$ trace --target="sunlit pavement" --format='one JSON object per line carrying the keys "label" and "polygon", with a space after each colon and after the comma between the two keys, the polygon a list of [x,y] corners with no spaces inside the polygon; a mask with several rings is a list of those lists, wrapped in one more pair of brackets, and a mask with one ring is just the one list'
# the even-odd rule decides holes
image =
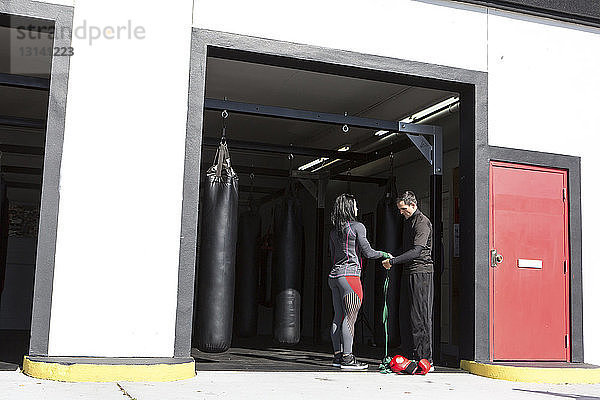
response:
{"label": "sunlit pavement", "polygon": [[366,400],[374,400],[373,396],[400,399],[421,398],[442,399],[570,399],[583,400],[600,399],[600,385],[560,385],[521,383],[496,380],[463,373],[432,373],[425,376],[403,376],[353,371],[324,373],[306,372],[301,373],[281,372],[199,372],[195,378],[181,381],[164,383],[123,382],[113,383],[69,383],[41,380],[28,377],[17,371],[0,372],[0,399],[115,399],[124,400],[229,398],[236,399],[311,399],[318,398],[331,399],[340,398],[345,399],[354,398]]}

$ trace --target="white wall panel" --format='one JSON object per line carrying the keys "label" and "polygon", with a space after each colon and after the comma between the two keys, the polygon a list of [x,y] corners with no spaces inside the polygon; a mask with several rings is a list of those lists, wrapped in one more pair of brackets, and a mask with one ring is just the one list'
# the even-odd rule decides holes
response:
{"label": "white wall panel", "polygon": [[600,84],[600,29],[584,28],[535,18],[523,17],[515,18],[514,14],[491,12],[489,22],[489,141],[491,145],[571,155],[582,156],[582,201],[584,340],[585,362],[600,363],[600,323],[595,310],[600,302],[600,293],[596,288],[600,279],[596,253],[600,212],[596,204],[600,193],[597,182],[600,171],[600,160],[597,153],[600,134],[598,119]]}
{"label": "white wall panel", "polygon": [[100,27],[139,26],[145,30],[145,39],[98,39],[90,42],[82,33],[72,41],[75,53],[71,59],[65,135],[60,184],[60,201],[49,347],[50,356],[173,356],[177,287],[184,153],[187,110],[187,87],[189,76],[189,53],[191,33],[192,0],[157,4],[140,0],[89,0],[78,2],[74,16],[74,26]]}
{"label": "white wall panel", "polygon": [[338,49],[471,69],[486,71],[486,9],[452,2],[452,7],[410,0],[385,1],[381,0],[367,2],[356,0],[339,0],[331,1],[309,0],[298,2],[288,2],[284,8],[281,2],[274,0],[211,2],[195,0],[193,23],[195,27]]}

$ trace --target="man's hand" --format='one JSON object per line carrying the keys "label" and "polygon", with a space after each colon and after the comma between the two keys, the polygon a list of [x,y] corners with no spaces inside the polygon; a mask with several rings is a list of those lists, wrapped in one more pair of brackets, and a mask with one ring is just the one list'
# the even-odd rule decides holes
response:
{"label": "man's hand", "polygon": [[383,267],[387,269],[390,269],[391,267],[390,259],[385,259],[382,263]]}
{"label": "man's hand", "polygon": [[389,259],[394,258],[394,256],[389,253],[385,252],[382,252],[384,258]]}

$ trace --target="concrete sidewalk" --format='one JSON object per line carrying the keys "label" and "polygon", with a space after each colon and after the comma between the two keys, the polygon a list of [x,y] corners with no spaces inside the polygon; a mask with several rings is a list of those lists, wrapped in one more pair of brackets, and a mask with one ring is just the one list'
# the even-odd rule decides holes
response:
{"label": "concrete sidewalk", "polygon": [[383,396],[387,398],[418,399],[521,399],[568,399],[585,400],[600,399],[600,385],[558,385],[521,383],[496,380],[463,373],[432,373],[425,376],[407,376],[385,375],[374,372],[291,373],[239,372],[200,372],[195,378],[181,381],[164,383],[134,383],[130,382],[108,383],[67,383],[34,379],[17,372],[0,372],[0,400],[41,400],[95,399],[112,400],[218,399],[333,399],[337,398],[350,399],[375,400],[375,396]]}

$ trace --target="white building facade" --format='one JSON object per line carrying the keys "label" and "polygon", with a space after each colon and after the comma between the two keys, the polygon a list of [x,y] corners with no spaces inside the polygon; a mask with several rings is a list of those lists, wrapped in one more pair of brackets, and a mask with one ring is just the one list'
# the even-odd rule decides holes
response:
{"label": "white building facade", "polygon": [[[489,228],[489,163],[492,159],[569,169],[570,228],[570,361],[600,364],[600,322],[594,316],[600,293],[594,289],[600,278],[595,262],[596,223],[600,224],[600,213],[593,204],[599,195],[595,175],[600,169],[595,147],[600,130],[596,121],[600,85],[600,10],[587,10],[576,1],[562,9],[529,5],[542,2],[514,1],[511,7],[492,1],[444,1],[308,2],[286,5],[272,1],[215,3],[188,0],[169,3],[98,1],[47,1],[8,0],[1,3],[0,13],[55,21],[57,27],[88,27],[56,39],[53,45],[73,48],[71,57],[54,56],[52,62],[29,356],[46,357],[105,357],[190,358],[195,270],[200,163],[202,119],[206,51],[209,47],[374,70],[449,83],[449,88],[471,88],[461,93],[461,129],[470,129],[473,136],[461,138],[461,175],[467,176],[461,192],[461,252],[466,252],[463,282],[469,303],[461,319],[467,338],[459,345],[459,359],[490,361]],[[129,37],[110,37],[120,26],[129,27]]]}

